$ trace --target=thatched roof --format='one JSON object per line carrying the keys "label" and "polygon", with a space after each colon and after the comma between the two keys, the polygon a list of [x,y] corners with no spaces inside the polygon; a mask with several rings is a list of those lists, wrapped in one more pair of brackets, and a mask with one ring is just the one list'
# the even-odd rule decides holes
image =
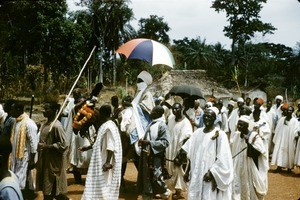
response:
{"label": "thatched roof", "polygon": [[205,70],[173,70],[166,72],[161,78],[150,86],[150,90],[153,92],[154,96],[165,96],[173,86],[185,84],[188,85],[192,85],[200,88],[202,92],[205,97],[208,97],[212,95],[212,89],[213,91],[213,95],[217,98],[230,98],[232,97],[232,93],[231,93],[225,88],[220,86],[218,83],[207,77],[206,72]]}

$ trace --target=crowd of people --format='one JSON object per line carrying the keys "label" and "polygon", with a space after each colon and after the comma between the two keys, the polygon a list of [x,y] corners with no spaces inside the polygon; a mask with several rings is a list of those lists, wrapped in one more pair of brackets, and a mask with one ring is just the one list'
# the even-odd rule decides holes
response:
{"label": "crowd of people", "polygon": [[[293,174],[293,169],[300,166],[300,105],[299,101],[297,110],[290,104],[284,103],[281,95],[276,96],[274,106],[269,98],[266,102],[260,97],[253,99],[240,97],[229,101],[226,108],[222,99],[209,98],[202,108],[199,98],[184,97],[181,102],[163,98],[154,98],[148,87],[152,82],[152,75],[143,70],[137,77],[137,90],[135,96],[125,96],[120,104],[118,96],[111,96],[111,104],[103,104],[99,109],[96,105],[97,96],[102,88],[102,84],[98,85],[88,97],[83,96],[80,89],[75,89],[72,96],[57,121],[57,116],[60,106],[56,101],[46,101],[43,106],[43,114],[47,121],[40,126],[32,120],[24,110],[24,104],[15,100],[7,100],[0,107],[0,181],[0,199],[34,199],[37,191],[42,191],[44,199],[67,199],[67,173],[73,173],[76,184],[86,184],[81,199],[118,199],[120,192],[126,192],[125,172],[128,161],[132,161],[137,169],[137,192],[145,199],[152,199],[156,197],[164,199],[183,199],[186,191],[188,199],[228,199],[243,200],[264,199],[268,190],[268,172],[270,166],[278,167],[273,172],[280,173],[284,171]],[[81,177],[86,174],[85,183]],[[35,167],[36,175],[32,172]]]}

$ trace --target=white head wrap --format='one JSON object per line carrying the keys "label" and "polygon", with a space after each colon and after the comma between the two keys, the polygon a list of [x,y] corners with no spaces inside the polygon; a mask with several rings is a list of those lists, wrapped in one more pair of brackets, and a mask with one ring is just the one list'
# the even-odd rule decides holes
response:
{"label": "white head wrap", "polygon": [[161,96],[160,97],[159,95],[158,100],[163,101],[165,100],[165,98]]}
{"label": "white head wrap", "polygon": [[206,104],[206,108],[207,106],[208,108],[213,106],[212,102],[206,102],[205,106]]}
{"label": "white head wrap", "polygon": [[5,111],[3,109],[2,105],[0,103],[0,119],[2,119],[5,115]]}
{"label": "white head wrap", "polygon": [[227,103],[230,105],[234,106],[235,104],[236,103],[232,100],[231,100]]}
{"label": "white head wrap", "polygon": [[239,119],[239,120],[247,123],[250,124],[250,117],[246,115],[241,115]]}
{"label": "white head wrap", "polygon": [[217,117],[219,113],[219,109],[216,107],[209,107],[208,109],[213,111],[216,115]]}
{"label": "white head wrap", "polygon": [[298,101],[297,105],[300,105],[300,101]]}
{"label": "white head wrap", "polygon": [[241,98],[240,96],[237,100],[237,102],[242,102],[243,104],[244,100],[242,97]]}
{"label": "white head wrap", "polygon": [[275,100],[279,99],[279,100],[283,101],[283,96],[279,95],[278,94],[275,98]]}
{"label": "white head wrap", "polygon": [[150,85],[151,84],[153,80],[151,74],[146,71],[143,71],[136,77],[141,79],[148,85]]}

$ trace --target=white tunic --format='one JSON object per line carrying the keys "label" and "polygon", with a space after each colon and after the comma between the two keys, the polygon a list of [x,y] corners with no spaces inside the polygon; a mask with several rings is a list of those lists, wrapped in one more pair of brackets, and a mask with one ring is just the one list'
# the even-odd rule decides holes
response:
{"label": "white tunic", "polygon": [[166,158],[168,159],[166,163],[167,169],[168,169],[168,173],[172,176],[171,179],[166,181],[170,189],[180,189],[184,191],[187,189],[187,186],[183,179],[184,172],[181,165],[180,167],[174,165],[174,162],[168,161],[169,160],[174,160],[175,158],[179,153],[184,141],[192,135],[193,131],[192,125],[191,125],[190,121],[186,118],[179,122],[175,122],[175,117],[174,115],[170,115],[168,122],[168,126],[170,131],[170,142],[168,147],[166,150]]}
{"label": "white tunic", "polygon": [[251,132],[249,138],[249,142],[255,149],[261,153],[258,158],[258,169],[256,166],[252,158],[247,156],[247,149],[243,150],[247,145],[244,138],[239,137],[241,133],[237,131],[234,138],[233,137],[232,152],[233,156],[236,156],[233,158],[234,174],[234,179],[232,187],[233,191],[233,199],[238,200],[248,200],[263,199],[267,193],[268,185],[267,173],[269,168],[268,165],[268,156],[267,152],[266,147],[261,136],[256,132]]}
{"label": "white tunic", "polygon": [[[227,136],[223,131],[217,128],[210,132],[206,133],[203,132],[203,128],[198,128],[192,135],[188,141],[184,144],[182,148],[187,152],[187,155],[190,161],[191,170],[190,171],[190,179],[188,191],[188,200],[196,200],[207,199],[211,200],[218,199],[222,200],[231,199],[231,183],[233,179],[233,168],[232,157],[228,141]],[[209,169],[216,181],[217,185],[217,189],[212,192],[212,187],[211,182],[204,182],[203,179],[204,175],[208,172]],[[215,136],[217,130],[219,131],[219,135],[216,140],[211,138]]]}
{"label": "white tunic", "polygon": [[286,117],[282,117],[279,121],[277,125],[275,130],[275,134],[273,139],[274,147],[271,164],[274,165],[287,168],[292,169],[294,165],[295,154],[295,150],[296,142],[295,137],[297,136],[299,127],[299,123],[297,119],[293,117],[289,120],[291,121],[285,121]]}

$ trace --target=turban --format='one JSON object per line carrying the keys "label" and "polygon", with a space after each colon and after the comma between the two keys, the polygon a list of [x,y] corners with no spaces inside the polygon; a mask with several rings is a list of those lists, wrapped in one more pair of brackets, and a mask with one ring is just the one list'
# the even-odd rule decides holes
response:
{"label": "turban", "polygon": [[5,111],[0,109],[0,119],[2,119],[5,115]]}
{"label": "turban", "polygon": [[230,105],[234,106],[235,104],[236,103],[232,100],[231,100],[227,103]]}
{"label": "turban", "polygon": [[158,100],[163,101],[165,100],[165,98],[161,96],[160,97],[159,95]]}
{"label": "turban", "polygon": [[288,109],[289,105],[287,103],[283,103],[282,107],[281,105],[281,110],[283,110]]}
{"label": "turban", "polygon": [[263,105],[264,104],[264,100],[262,98],[258,98],[256,101],[259,105]]}
{"label": "turban", "polygon": [[212,102],[208,102],[204,105],[206,105],[206,107],[212,107],[213,106]]}
{"label": "turban", "polygon": [[250,117],[246,115],[241,115],[239,119],[239,120],[247,123],[248,124],[250,124]]}
{"label": "turban", "polygon": [[214,97],[210,97],[207,101],[209,102],[213,102],[214,103],[216,99]]}
{"label": "turban", "polygon": [[0,119],[2,119],[5,115],[5,111],[3,109],[2,105],[0,103]]}
{"label": "turban", "polygon": [[141,79],[148,85],[150,85],[151,84],[153,79],[152,78],[151,74],[146,71],[143,71],[136,77]]}
{"label": "turban", "polygon": [[275,98],[275,100],[279,99],[279,100],[283,101],[283,97],[281,95],[277,95]]}
{"label": "turban", "polygon": [[297,105],[300,105],[300,101],[298,101]]}
{"label": "turban", "polygon": [[237,102],[242,102],[243,104],[244,100],[242,97],[241,98],[240,96],[237,100]]}
{"label": "turban", "polygon": [[217,117],[219,113],[219,109],[216,107],[209,107],[208,109],[213,111],[214,112]]}

